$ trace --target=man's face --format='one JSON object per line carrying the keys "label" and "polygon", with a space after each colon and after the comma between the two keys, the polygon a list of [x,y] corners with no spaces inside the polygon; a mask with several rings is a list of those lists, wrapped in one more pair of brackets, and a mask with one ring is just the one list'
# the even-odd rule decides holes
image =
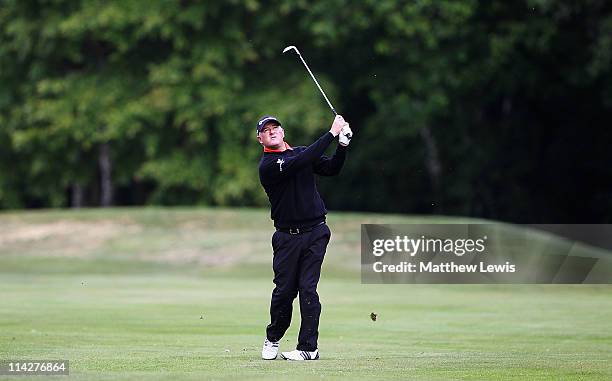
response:
{"label": "man's face", "polygon": [[284,132],[281,126],[274,122],[267,122],[264,126],[258,135],[258,141],[267,148],[273,149],[277,149],[281,147],[284,143]]}

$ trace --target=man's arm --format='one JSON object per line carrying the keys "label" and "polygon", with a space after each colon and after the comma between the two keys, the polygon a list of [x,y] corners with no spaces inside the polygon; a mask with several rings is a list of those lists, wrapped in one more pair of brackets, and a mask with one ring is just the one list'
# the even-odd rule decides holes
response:
{"label": "man's arm", "polygon": [[262,183],[276,183],[294,174],[298,171],[312,164],[315,160],[321,156],[334,138],[331,132],[327,132],[312,144],[296,155],[292,157],[282,158],[282,162],[278,162],[270,161],[260,168],[260,176]]}
{"label": "man's arm", "polygon": [[260,178],[263,183],[276,183],[294,174],[301,169],[313,164],[318,159],[319,159],[331,142],[340,132],[342,128],[346,123],[341,116],[337,116],[334,120],[331,129],[312,144],[302,151],[293,157],[283,158],[281,162],[270,162],[260,168]]}
{"label": "man's arm", "polygon": [[347,147],[342,145],[338,144],[336,150],[331,158],[323,155],[314,163],[314,172],[319,175],[326,176],[331,176],[338,175],[344,163],[346,157],[346,153]]}
{"label": "man's arm", "polygon": [[331,176],[339,174],[340,171],[344,163],[346,156],[346,150],[353,135],[352,131],[348,123],[345,123],[339,135],[339,144],[332,158],[329,158],[325,156],[321,156],[315,163],[313,167],[315,173],[325,176]]}

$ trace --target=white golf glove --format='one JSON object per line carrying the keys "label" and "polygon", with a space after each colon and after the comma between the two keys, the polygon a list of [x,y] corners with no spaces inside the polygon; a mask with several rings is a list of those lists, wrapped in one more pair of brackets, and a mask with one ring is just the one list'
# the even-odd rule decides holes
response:
{"label": "white golf glove", "polygon": [[343,127],[339,135],[339,143],[343,146],[348,146],[353,135],[352,131],[348,125],[348,124],[344,127]]}

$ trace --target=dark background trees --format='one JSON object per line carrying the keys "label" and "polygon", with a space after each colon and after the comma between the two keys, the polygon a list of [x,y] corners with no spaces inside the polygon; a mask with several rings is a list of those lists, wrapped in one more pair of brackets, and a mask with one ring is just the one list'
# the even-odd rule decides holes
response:
{"label": "dark background trees", "polygon": [[267,2],[115,1],[11,1],[0,3],[0,208],[159,204],[256,206],[268,203],[258,181],[256,168],[261,150],[254,137],[254,122],[264,113],[276,114],[283,122],[290,144],[307,144],[326,129],[333,118],[297,59],[280,53],[286,45],[298,45],[341,113],[350,121],[356,134],[343,175],[334,181],[320,180],[328,206],[335,209],[476,216],[518,222],[612,222],[610,147],[612,142],[612,13],[608,2],[592,0],[577,3],[561,1],[360,1],[331,0],[313,3],[294,0]]}

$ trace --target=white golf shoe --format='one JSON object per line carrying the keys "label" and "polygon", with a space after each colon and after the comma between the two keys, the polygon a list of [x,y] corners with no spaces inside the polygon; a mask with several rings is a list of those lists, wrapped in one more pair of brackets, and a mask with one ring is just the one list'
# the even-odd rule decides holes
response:
{"label": "white golf shoe", "polygon": [[278,352],[279,346],[279,342],[272,342],[270,341],[266,338],[263,345],[262,352],[262,359],[267,360],[272,360],[276,359]]}
{"label": "white golf shoe", "polygon": [[301,351],[296,349],[296,350],[288,352],[281,352],[281,358],[288,360],[300,361],[309,360],[319,360],[319,353],[318,349],[314,349],[316,350],[311,352],[307,351]]}

